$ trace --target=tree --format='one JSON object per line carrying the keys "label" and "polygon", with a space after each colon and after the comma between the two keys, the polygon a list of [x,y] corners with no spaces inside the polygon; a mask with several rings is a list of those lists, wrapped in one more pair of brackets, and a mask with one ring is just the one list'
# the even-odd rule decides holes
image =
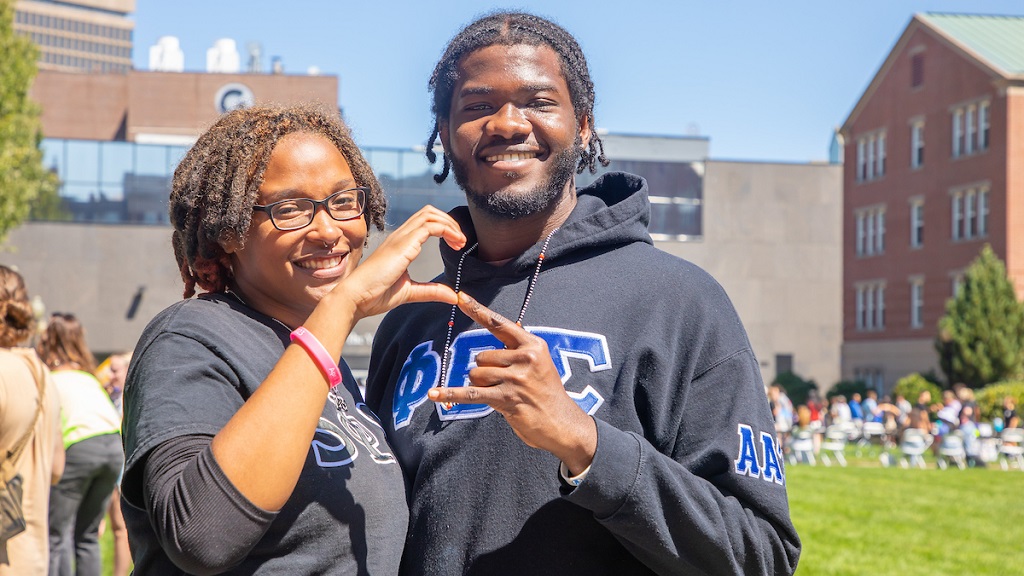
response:
{"label": "tree", "polygon": [[950,384],[962,382],[973,388],[1021,375],[1024,364],[1024,306],[1017,298],[1012,282],[1007,276],[1005,265],[986,244],[979,255],[968,268],[959,292],[946,303],[946,315],[940,320],[935,346],[940,358],[940,365]]}
{"label": "tree", "polygon": [[39,142],[41,131],[39,107],[29,98],[28,91],[37,71],[36,65],[37,49],[29,39],[15,34],[13,26],[14,12],[13,0],[0,0],[0,67],[0,241],[29,214],[30,206],[41,194],[55,190],[57,185],[57,177],[43,167]]}

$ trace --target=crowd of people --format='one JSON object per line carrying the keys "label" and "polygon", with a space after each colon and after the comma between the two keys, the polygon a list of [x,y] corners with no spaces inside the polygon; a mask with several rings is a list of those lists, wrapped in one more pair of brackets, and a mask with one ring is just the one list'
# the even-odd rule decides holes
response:
{"label": "crowd of people", "polygon": [[[336,110],[310,106],[255,106],[226,113],[201,135],[175,170],[170,198],[173,254],[184,282],[184,299],[152,318],[135,347],[125,373],[123,357],[110,358],[106,393],[78,322],[72,315],[53,315],[39,346],[41,380],[32,380],[31,361],[16,365],[20,394],[34,381],[51,404],[33,437],[35,460],[33,523],[50,538],[16,536],[7,543],[38,542],[33,568],[49,566],[49,574],[98,574],[97,536],[104,514],[121,512],[136,573],[156,576],[198,573],[263,574],[647,574],[706,573],[793,574],[802,548],[789,514],[785,475],[757,362],[741,322],[721,286],[705,271],[652,246],[647,182],[636,175],[612,172],[577,190],[574,175],[608,164],[594,117],[595,90],[583,52],[571,34],[550,20],[519,12],[497,12],[470,23],[450,41],[429,80],[434,124],[425,153],[436,162],[435,142],[443,148],[438,184],[452,175],[468,202],[446,214],[428,205],[395,229],[364,259],[369,233],[384,228],[385,193]],[[388,312],[376,335],[364,397],[342,356],[346,339],[358,319]],[[431,238],[439,239],[444,268],[433,282],[414,282],[406,270]],[[14,572],[27,573],[23,559],[7,555]],[[119,535],[122,520],[110,517],[109,528]],[[18,310],[0,318],[29,319]]]}
{"label": "crowd of people", "polygon": [[[943,390],[939,401],[933,400],[930,390],[922,390],[913,404],[901,394],[879,398],[875,390],[867,388],[866,393],[838,394],[823,398],[815,388],[810,390],[806,402],[795,408],[782,385],[775,383],[768,387],[767,393],[780,444],[791,463],[803,460],[803,440],[809,446],[811,454],[819,454],[828,429],[840,429],[848,440],[867,444],[876,441],[886,451],[902,448],[905,437],[912,436],[925,444],[937,458],[943,457],[947,448],[954,455],[953,446],[962,447],[964,465],[980,467],[994,460],[998,451],[997,434],[1005,428],[1020,428],[1022,424],[1013,395],[1004,397],[1000,415],[988,422],[983,421],[972,389],[961,383],[954,384],[950,389]],[[891,454],[883,451],[882,462],[887,465],[892,462]]]}

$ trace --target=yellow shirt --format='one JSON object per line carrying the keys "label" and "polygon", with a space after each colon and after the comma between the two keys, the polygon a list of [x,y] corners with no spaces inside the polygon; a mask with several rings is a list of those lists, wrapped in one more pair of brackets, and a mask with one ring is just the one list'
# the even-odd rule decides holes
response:
{"label": "yellow shirt", "polygon": [[58,389],[62,408],[61,413],[63,438],[65,449],[78,442],[92,437],[120,432],[121,419],[111,400],[98,380],[90,373],[77,370],[56,370],[51,373]]}

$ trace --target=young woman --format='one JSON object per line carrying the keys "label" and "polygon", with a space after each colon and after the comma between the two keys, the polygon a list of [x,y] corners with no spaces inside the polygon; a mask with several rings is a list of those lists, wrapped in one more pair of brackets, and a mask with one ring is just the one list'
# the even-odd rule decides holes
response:
{"label": "young woman", "polygon": [[65,456],[61,434],[60,401],[55,384],[33,349],[19,347],[27,342],[34,333],[35,320],[22,277],[11,268],[0,266],[0,458],[15,452],[14,469],[22,478],[22,506],[26,524],[25,531],[0,544],[0,576],[11,576],[27,574],[47,574],[49,558],[48,531],[48,515],[50,488],[62,476]]}
{"label": "young woman", "polygon": [[82,576],[99,576],[101,569],[101,554],[99,544],[99,528],[124,461],[120,433],[120,417],[98,379],[93,374],[96,362],[86,342],[84,327],[73,314],[56,313],[51,316],[37,348],[39,355],[52,372],[60,396],[62,432],[66,456],[65,471],[58,484],[51,489],[49,512],[50,574],[56,576],[75,574]]}
{"label": "young woman", "polygon": [[[392,233],[358,269],[370,224],[382,230],[385,200],[377,180],[336,113],[305,107],[259,107],[230,112],[202,135],[175,172],[170,202],[174,252],[185,283],[185,299],[159,314],[142,334],[129,369],[124,395],[126,468],[121,490],[136,572],[151,575],[194,573],[283,574],[396,574],[409,518],[401,473],[375,416],[364,406],[353,376],[340,358],[345,340],[357,320],[407,302],[438,301],[455,304],[457,295],[447,286],[414,283],[405,271],[430,236],[442,237],[453,247],[462,248],[466,241],[454,220],[437,209],[426,207]],[[192,299],[197,285],[204,293]]]}

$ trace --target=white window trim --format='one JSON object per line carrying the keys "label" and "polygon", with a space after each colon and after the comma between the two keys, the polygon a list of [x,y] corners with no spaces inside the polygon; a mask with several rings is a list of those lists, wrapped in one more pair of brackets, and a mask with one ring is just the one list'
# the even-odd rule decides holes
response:
{"label": "white window trim", "polygon": [[885,250],[886,212],[886,206],[882,204],[859,208],[854,211],[855,221],[855,255],[859,257],[883,254]]}
{"label": "white window trim", "polygon": [[978,104],[978,135],[977,150],[987,150],[990,144],[991,116],[991,104],[989,100],[984,100]]}
{"label": "white window trim", "polygon": [[916,119],[911,122],[911,168],[920,168],[923,164],[923,153],[925,146],[924,136],[925,122],[923,119]]}
{"label": "white window trim", "polygon": [[[917,196],[909,199],[910,209],[910,246],[913,248],[919,248],[923,246],[924,216],[924,209],[925,201],[922,196]],[[919,229],[920,230],[920,241],[917,233]]]}
{"label": "white window trim", "polygon": [[963,217],[962,208],[962,203],[963,191],[956,191],[951,194],[951,239],[958,242],[962,237],[962,221]]}
{"label": "white window trim", "polygon": [[866,132],[856,137],[857,151],[856,182],[863,182],[872,181],[884,177],[886,170],[887,148],[886,141],[887,137],[886,130],[882,128]]}
{"label": "white window trim", "polygon": [[988,149],[990,143],[986,144],[986,134],[991,135],[991,101],[989,96],[984,96],[950,106],[948,110],[951,115],[952,128],[951,157],[956,158],[976,154]]}
{"label": "white window trim", "polygon": [[978,203],[977,218],[978,222],[976,228],[979,237],[987,237],[989,232],[988,219],[990,211],[989,203],[990,195],[990,188],[987,186],[982,186],[978,188]]}
{"label": "white window trim", "polygon": [[964,151],[965,155],[969,155],[974,152],[977,135],[976,128],[977,106],[973,104],[966,107],[966,111],[964,116],[965,120],[965,124]]}
{"label": "white window trim", "polygon": [[963,116],[963,108],[959,108],[954,110],[952,116],[952,155],[954,158],[962,156],[962,146]]}
{"label": "white window trim", "polygon": [[885,329],[885,294],[886,284],[884,280],[872,280],[855,283],[855,326],[857,332],[877,332]]}
{"label": "white window trim", "polygon": [[951,206],[950,235],[951,240],[955,242],[968,241],[987,237],[990,230],[989,223],[991,195],[991,186],[989,181],[981,181],[951,189],[949,193]]}
{"label": "white window trim", "polygon": [[923,320],[924,302],[924,276],[913,276],[908,278],[910,286],[910,328],[917,329],[923,328],[924,324]]}

